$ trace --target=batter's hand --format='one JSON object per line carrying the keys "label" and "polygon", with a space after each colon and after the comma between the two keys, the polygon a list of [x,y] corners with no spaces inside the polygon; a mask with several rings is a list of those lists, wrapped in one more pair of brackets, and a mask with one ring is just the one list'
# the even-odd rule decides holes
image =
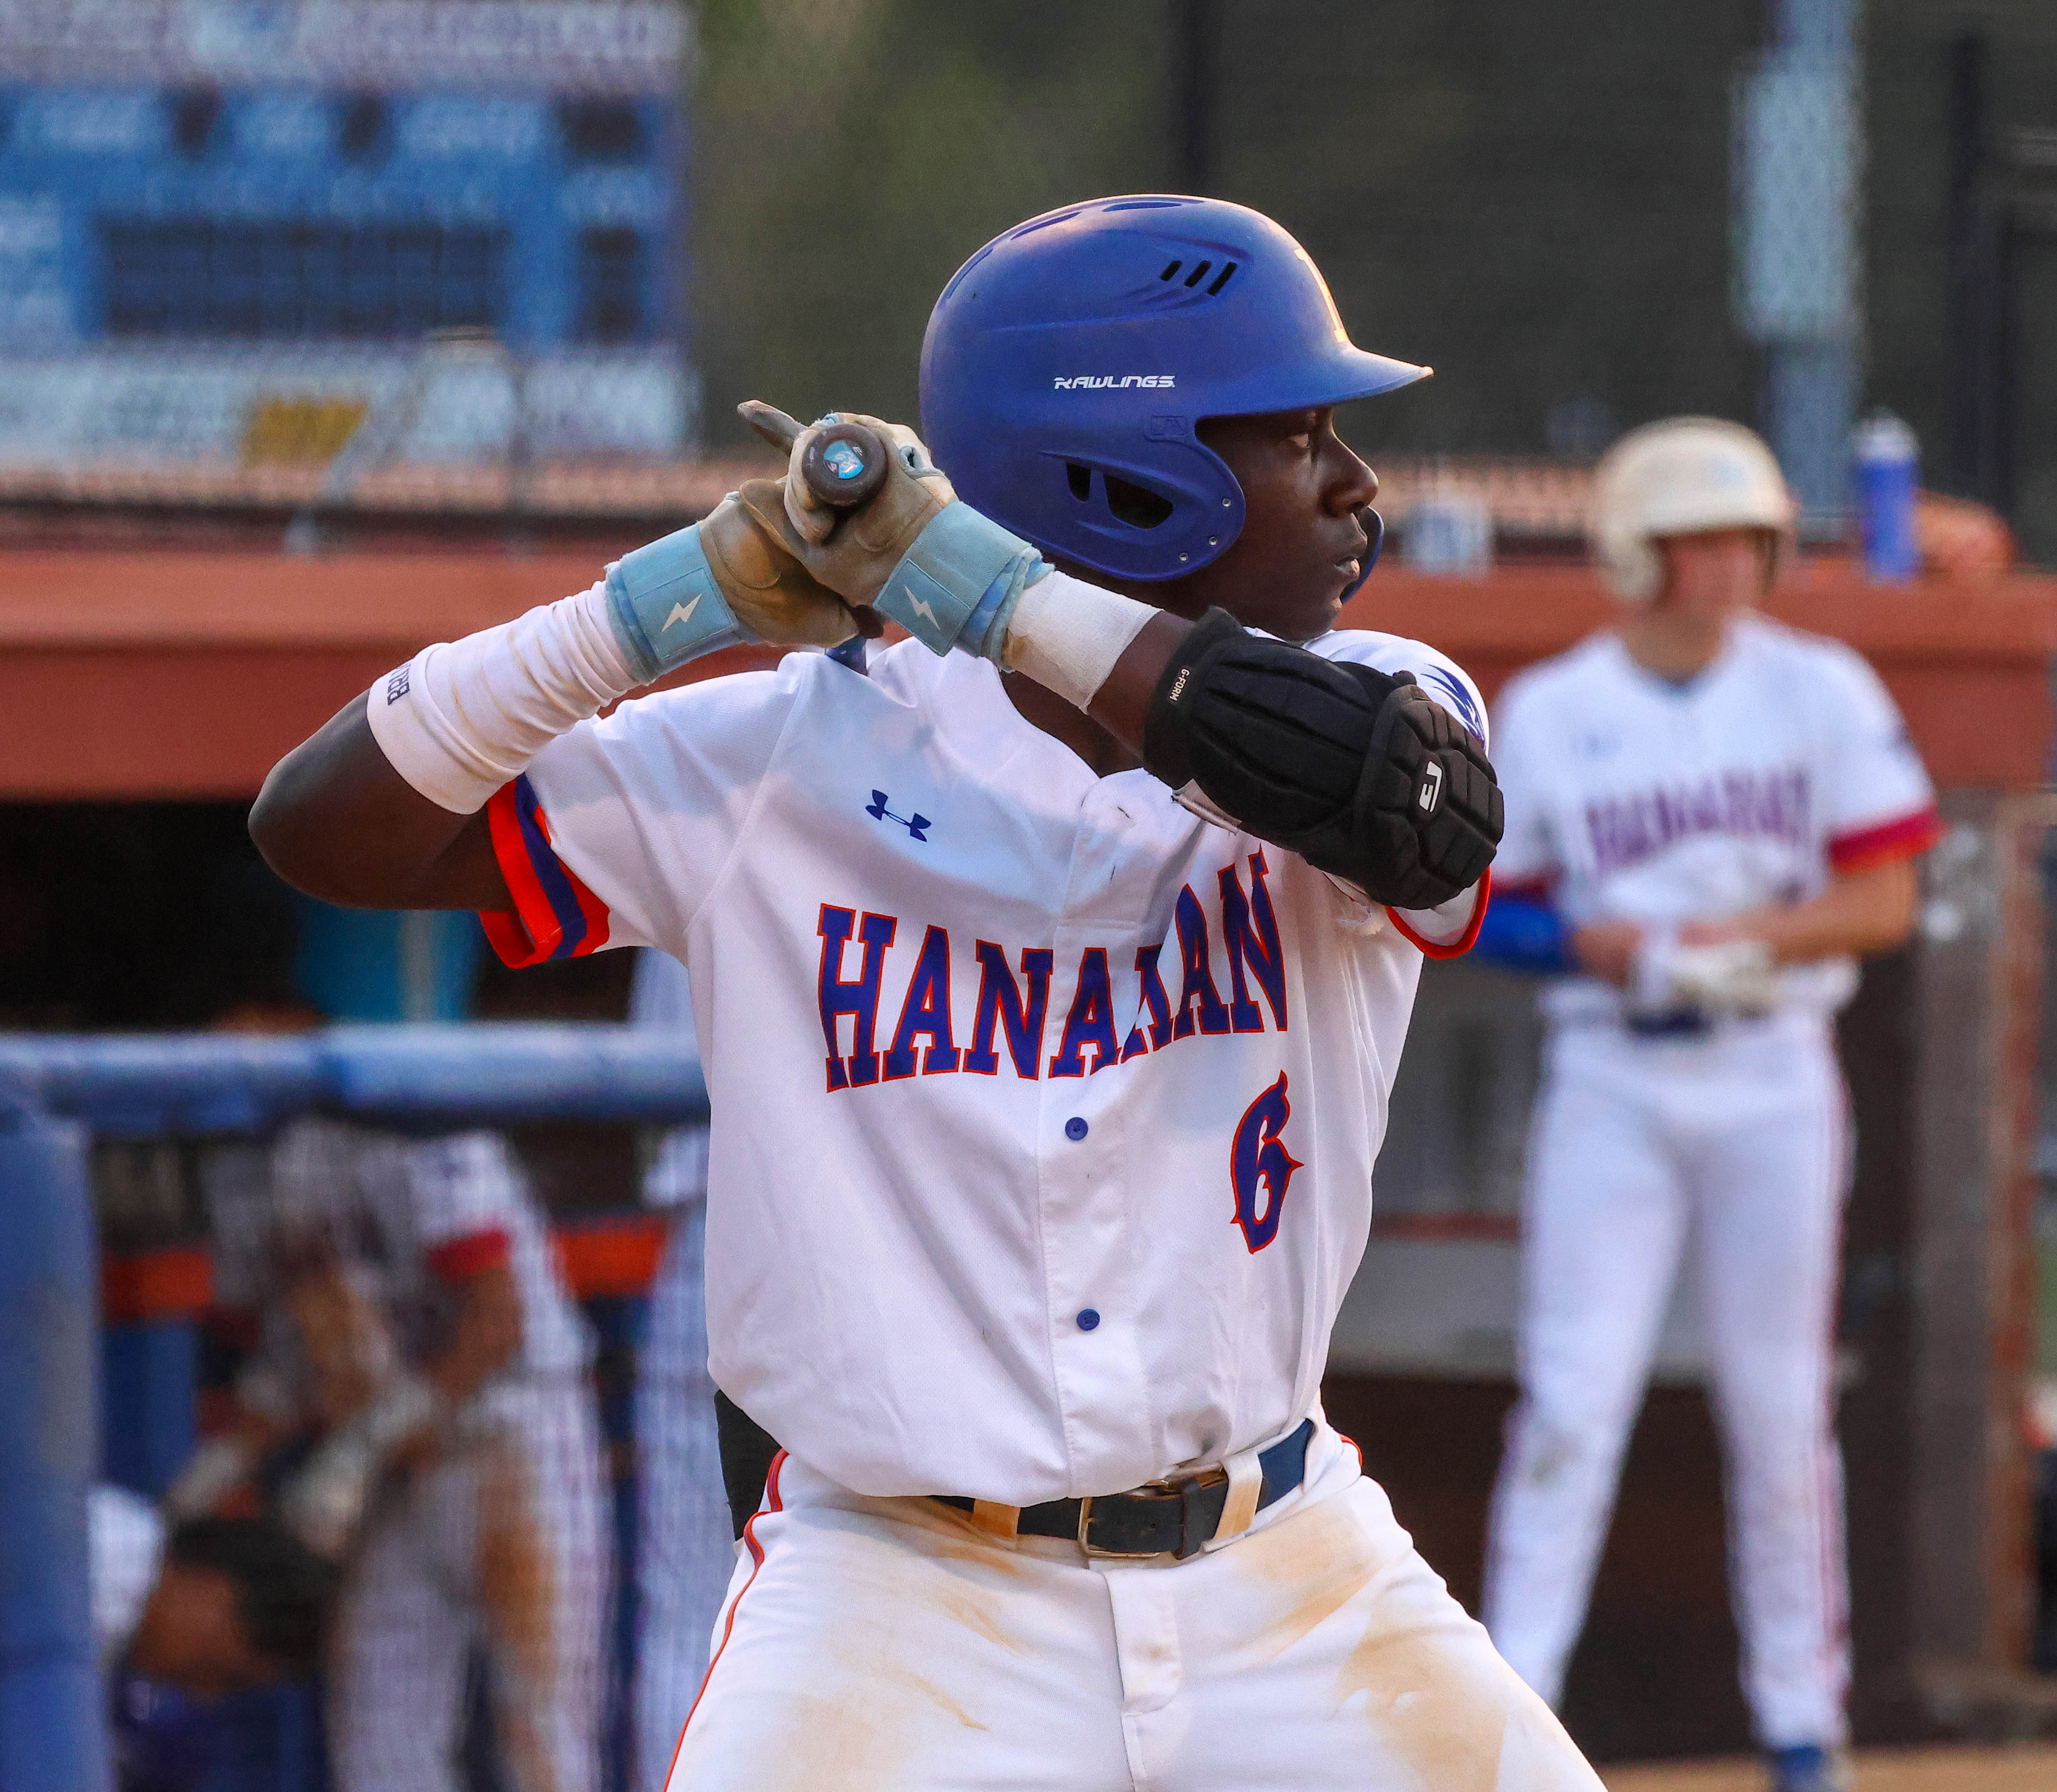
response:
{"label": "batter's hand", "polygon": [[1634,979],[1637,954],[1643,940],[1643,930],[1635,923],[1623,921],[1602,921],[1575,928],[1570,938],[1571,955],[1579,969],[1586,973],[1620,988],[1627,988]]}
{"label": "batter's hand", "polygon": [[[788,452],[788,468],[782,485],[752,481],[737,494],[765,531],[778,537],[816,579],[856,605],[870,605],[918,536],[940,511],[957,501],[955,491],[911,429],[866,415],[834,414],[807,427],[769,405],[751,400],[739,410],[763,438]],[[808,487],[799,469],[814,435],[830,422],[860,422],[878,433],[892,450],[886,482],[874,498],[854,509],[842,510],[823,504]],[[771,489],[779,493],[776,505],[765,501]]]}
{"label": "batter's hand", "polygon": [[701,548],[723,597],[739,621],[766,642],[831,647],[861,633],[875,636],[881,630],[875,619],[857,617],[835,590],[818,581],[786,539],[779,482],[761,478],[745,482],[738,492],[728,495],[700,525]]}
{"label": "batter's hand", "polygon": [[1673,1005],[1700,1009],[1714,1014],[1760,1017],[1776,1010],[1782,993],[1782,979],[1766,945],[1754,938],[1737,938],[1716,943],[1678,945],[1671,953],[1665,968],[1667,996]]}

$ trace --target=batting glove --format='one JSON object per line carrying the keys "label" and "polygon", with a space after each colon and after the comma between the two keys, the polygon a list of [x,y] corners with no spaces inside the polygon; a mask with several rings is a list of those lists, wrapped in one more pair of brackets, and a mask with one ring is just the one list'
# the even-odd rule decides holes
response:
{"label": "batting glove", "polygon": [[[1048,569],[1032,546],[958,500],[952,486],[912,430],[866,415],[833,413],[807,427],[774,407],[754,401],[741,408],[758,433],[788,451],[788,465],[775,510],[745,489],[742,499],[767,530],[776,530],[817,579],[856,605],[873,606],[940,655],[959,648],[1001,664],[1008,621],[1023,589]],[[821,429],[842,421],[864,423],[884,438],[890,450],[886,480],[875,495],[854,510],[834,509],[814,496],[800,472],[808,449]]]}
{"label": "batting glove", "polygon": [[764,526],[759,513],[777,510],[780,488],[774,480],[755,480],[729,495],[702,521],[636,550],[607,569],[608,608],[612,631],[631,666],[644,684],[704,653],[743,642],[766,642],[832,646],[878,628],[864,628],[838,592],[818,581],[784,541],[784,529]]}

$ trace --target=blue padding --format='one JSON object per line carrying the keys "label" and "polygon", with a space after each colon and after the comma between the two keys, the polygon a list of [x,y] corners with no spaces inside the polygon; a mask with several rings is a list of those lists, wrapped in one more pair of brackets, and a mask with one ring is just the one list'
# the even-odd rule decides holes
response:
{"label": "blue padding", "polygon": [[76,1125],[0,1108],[0,1787],[50,1792],[106,1792],[110,1769],[90,1618],[87,1495],[98,1457],[96,1344],[97,1263],[86,1172],[86,1138]]}
{"label": "blue padding", "polygon": [[284,1039],[204,1034],[160,1037],[0,1034],[0,1114],[10,1102],[85,1120],[105,1136],[148,1136],[268,1131],[296,1113],[317,1108],[402,1123],[498,1124],[529,1118],[578,1118],[664,1124],[704,1123],[708,1112],[705,1086],[691,1038],[665,1030],[601,1023],[420,1024],[342,1026]]}
{"label": "blue padding", "polygon": [[478,1024],[338,1027],[322,1036],[333,1102],[344,1111],[387,1118],[501,1122],[529,1118],[573,1118],[672,1124],[705,1122],[708,1111],[704,1080],[690,1036],[668,1030],[608,1024]]}
{"label": "blue padding", "polygon": [[1471,958],[1531,973],[1548,975],[1568,972],[1575,969],[1568,953],[1568,932],[1562,918],[1553,906],[1533,898],[1494,893],[1470,953]]}
{"label": "blue padding", "polygon": [[50,1111],[87,1120],[104,1136],[152,1137],[164,1134],[261,1131],[319,1101],[326,1087],[315,1035],[279,1038],[235,1035],[152,1036],[0,1034],[0,1080],[13,1078],[30,1101]]}
{"label": "blue padding", "polygon": [[153,1501],[161,1498],[192,1454],[196,1437],[200,1348],[199,1327],[188,1318],[107,1325],[101,1337],[101,1382],[105,1439],[102,1471],[106,1479]]}

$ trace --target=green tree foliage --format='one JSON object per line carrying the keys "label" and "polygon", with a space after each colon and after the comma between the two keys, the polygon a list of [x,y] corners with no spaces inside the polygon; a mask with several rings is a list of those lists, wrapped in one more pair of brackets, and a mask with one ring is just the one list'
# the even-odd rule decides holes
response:
{"label": "green tree foliage", "polygon": [[747,438],[732,413],[737,400],[756,395],[804,416],[836,406],[908,420],[916,415],[918,352],[929,307],[950,274],[979,246],[1009,224],[1080,196],[1161,187],[1170,177],[1162,7],[1089,0],[1038,0],[1034,6],[937,5],[931,0],[709,0],[700,8],[700,61],[693,105],[693,349],[705,383],[705,439],[716,450]]}

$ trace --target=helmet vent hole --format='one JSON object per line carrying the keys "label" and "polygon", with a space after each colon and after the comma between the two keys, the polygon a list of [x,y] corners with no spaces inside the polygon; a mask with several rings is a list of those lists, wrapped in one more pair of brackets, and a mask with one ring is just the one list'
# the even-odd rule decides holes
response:
{"label": "helmet vent hole", "polygon": [[1238,264],[1233,261],[1226,264],[1207,287],[1208,296],[1213,296],[1219,294],[1236,271]]}
{"label": "helmet vent hole", "polygon": [[1175,259],[1168,264],[1158,277],[1161,281],[1169,282],[1183,264],[1182,260]]}
{"label": "helmet vent hole", "polygon": [[1213,264],[1211,260],[1203,260],[1197,264],[1183,283],[1188,288],[1195,287],[1206,275]]}
{"label": "helmet vent hole", "polygon": [[1139,529],[1150,530],[1160,525],[1173,515],[1174,504],[1152,490],[1110,474],[1103,475],[1108,509],[1118,521]]}
{"label": "helmet vent hole", "polygon": [[1067,475],[1069,490],[1072,497],[1080,502],[1088,501],[1091,494],[1091,470],[1080,463],[1067,462]]}

